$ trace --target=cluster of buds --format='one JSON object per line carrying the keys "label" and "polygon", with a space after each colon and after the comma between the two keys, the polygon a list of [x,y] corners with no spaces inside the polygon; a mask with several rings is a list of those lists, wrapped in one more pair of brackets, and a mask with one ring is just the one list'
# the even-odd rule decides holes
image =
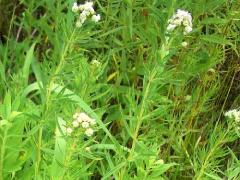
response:
{"label": "cluster of buds", "polygon": [[99,67],[101,66],[101,62],[100,62],[97,60],[92,60],[91,63],[92,66]]}
{"label": "cluster of buds", "polygon": [[240,123],[240,110],[234,109],[232,110],[230,110],[226,112],[225,113],[224,115],[229,118],[234,119],[236,123]]}
{"label": "cluster of buds", "polygon": [[169,25],[168,23],[167,31],[172,31],[176,28],[180,26],[183,26],[184,28],[184,35],[185,35],[191,32],[192,30],[192,17],[190,13],[184,10],[182,10],[178,9],[177,11],[168,21]]}
{"label": "cluster of buds", "polygon": [[79,5],[75,2],[72,7],[72,11],[75,13],[80,13],[80,15],[76,23],[77,28],[78,27],[81,27],[88,17],[91,17],[91,20],[95,22],[96,22],[100,21],[101,17],[100,14],[96,14],[94,9],[93,6],[93,2],[89,1],[90,2],[86,1],[85,4],[81,4]]}
{"label": "cluster of buds", "polygon": [[73,116],[72,127],[74,127],[72,128],[70,127],[69,126],[66,130],[68,135],[71,135],[73,131],[73,128],[75,128],[75,129],[78,128],[82,127],[84,129],[85,133],[88,137],[92,136],[94,132],[92,128],[96,123],[96,120],[89,117],[86,113],[82,112],[80,113],[75,113]]}

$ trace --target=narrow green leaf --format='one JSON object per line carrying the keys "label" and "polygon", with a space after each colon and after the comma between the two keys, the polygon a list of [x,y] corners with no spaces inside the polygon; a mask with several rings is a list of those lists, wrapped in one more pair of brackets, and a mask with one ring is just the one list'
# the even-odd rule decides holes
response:
{"label": "narrow green leaf", "polygon": [[2,112],[2,114],[3,118],[8,120],[10,116],[11,112],[11,108],[12,110],[11,105],[11,96],[9,92],[7,92],[4,99],[4,102],[1,108]]}
{"label": "narrow green leaf", "polygon": [[29,74],[30,66],[34,58],[34,54],[33,54],[34,52],[35,42],[28,51],[26,55],[26,56],[23,68],[22,72],[23,70],[23,78],[26,85],[28,82],[28,78]]}
{"label": "narrow green leaf", "polygon": [[123,167],[125,164],[125,162],[123,162],[119,164],[113,168],[107,173],[103,176],[105,177],[102,177],[102,180],[107,179],[113,174]]}
{"label": "narrow green leaf", "polygon": [[54,157],[52,165],[52,169],[51,173],[53,178],[54,176],[54,179],[59,179],[57,178],[63,177],[64,169],[64,164],[66,153],[66,141],[64,138],[65,131],[66,131],[64,127],[65,127],[66,123],[63,119],[59,118],[58,119],[58,125],[56,129],[55,146],[54,153]]}
{"label": "narrow green leaf", "polygon": [[172,163],[168,164],[161,164],[152,168],[152,172],[150,177],[153,178],[154,177],[158,177],[162,175],[164,173],[170,168],[175,165],[177,165],[175,163]]}
{"label": "narrow green leaf", "polygon": [[205,36],[201,36],[200,38],[205,41],[208,42],[219,44],[226,45],[226,44],[231,45],[233,44],[228,40],[226,40],[223,36],[219,35],[203,35]]}

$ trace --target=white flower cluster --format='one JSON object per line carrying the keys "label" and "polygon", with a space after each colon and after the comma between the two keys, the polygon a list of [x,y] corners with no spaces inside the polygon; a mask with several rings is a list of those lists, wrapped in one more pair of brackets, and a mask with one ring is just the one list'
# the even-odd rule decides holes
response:
{"label": "white flower cluster", "polygon": [[173,15],[168,21],[167,31],[172,31],[176,28],[180,26],[183,26],[184,28],[184,35],[185,35],[191,32],[192,30],[192,17],[190,13],[184,10],[178,9],[176,13],[176,14]]}
{"label": "white flower cluster", "polygon": [[232,110],[230,110],[226,112],[225,113],[224,115],[229,118],[231,118],[235,120],[235,122],[239,123],[240,121],[240,110],[234,109]]}
{"label": "white flower cluster", "polygon": [[75,2],[72,7],[72,11],[75,13],[80,13],[79,19],[77,20],[76,25],[77,27],[81,27],[88,17],[92,17],[91,18],[92,21],[97,23],[101,18],[100,14],[96,14],[94,9],[93,6],[93,2],[91,1],[86,1],[85,4],[81,4],[79,5]]}
{"label": "white flower cluster", "polygon": [[91,63],[91,65],[98,67],[102,66],[101,65],[101,62],[100,62],[97,60],[92,60]]}
{"label": "white flower cluster", "polygon": [[91,136],[92,136],[94,132],[92,128],[96,123],[96,120],[89,117],[86,113],[82,112],[80,113],[75,113],[73,116],[72,126],[73,128],[72,128],[70,127],[69,126],[66,130],[68,135],[71,135],[73,131],[73,129],[74,128],[76,128],[81,127],[85,130],[85,134],[90,137]]}

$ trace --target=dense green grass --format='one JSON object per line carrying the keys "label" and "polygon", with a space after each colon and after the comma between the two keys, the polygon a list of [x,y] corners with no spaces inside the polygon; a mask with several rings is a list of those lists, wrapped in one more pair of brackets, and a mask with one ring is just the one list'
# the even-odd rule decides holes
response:
{"label": "dense green grass", "polygon": [[[223,113],[230,109],[240,107],[239,84],[240,3],[236,0],[183,0],[179,1],[173,0],[94,0],[95,10],[103,17],[99,23],[86,22],[82,28],[75,28],[76,17],[71,10],[73,0],[22,0],[10,2],[6,0],[1,0],[0,28],[2,35],[0,47],[0,154],[0,179],[65,179],[144,179],[148,180],[159,179],[240,179],[240,154],[238,124],[224,117]],[[166,40],[166,29],[169,19],[178,8],[191,12],[193,17],[193,31],[185,37],[179,29],[170,34],[170,44]],[[66,136],[66,126],[71,126],[74,112],[84,112],[97,120],[94,135],[89,138],[80,131],[70,136]],[[180,46],[183,41],[189,42],[187,47]],[[93,64],[93,60],[97,60],[102,64]]]}

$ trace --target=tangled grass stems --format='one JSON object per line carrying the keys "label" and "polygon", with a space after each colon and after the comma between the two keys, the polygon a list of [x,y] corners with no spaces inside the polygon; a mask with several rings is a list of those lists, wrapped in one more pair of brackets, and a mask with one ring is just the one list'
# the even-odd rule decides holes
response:
{"label": "tangled grass stems", "polygon": [[[238,9],[239,3],[235,1],[214,0],[205,2],[188,1],[176,2],[147,0],[143,1],[99,1],[76,3],[72,1],[59,1],[55,3],[47,0],[33,1],[22,0],[14,7],[11,1],[6,11],[11,10],[11,21],[5,23],[8,31],[2,32],[0,26],[0,74],[0,179],[168,179],[238,179],[240,174],[238,141],[240,136],[239,119],[239,80],[239,23],[240,15]],[[81,112],[90,118],[86,121],[72,116],[76,112]]]}

